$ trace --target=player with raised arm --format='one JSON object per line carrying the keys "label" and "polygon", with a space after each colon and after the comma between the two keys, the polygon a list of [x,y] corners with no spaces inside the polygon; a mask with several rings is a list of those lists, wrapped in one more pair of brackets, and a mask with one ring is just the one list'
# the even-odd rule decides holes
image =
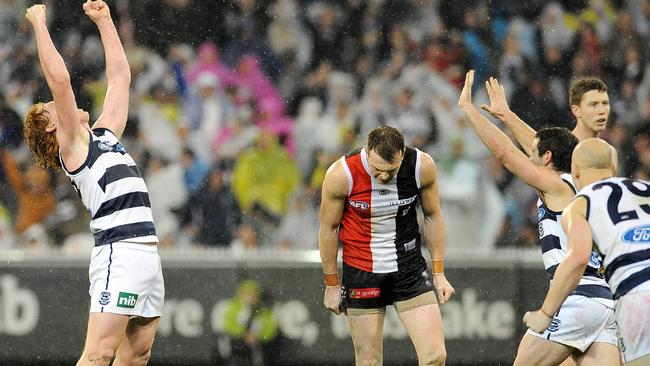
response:
{"label": "player with raised arm", "polygon": [[[539,193],[538,214],[541,250],[544,264],[549,280],[554,281],[555,272],[559,264],[567,254],[567,239],[560,226],[561,213],[574,196],[575,192],[568,172],[571,165],[571,153],[579,141],[568,129],[559,127],[544,128],[533,135],[530,158],[526,157],[500,129],[488,121],[472,103],[471,94],[474,73],[472,69],[467,74],[458,104],[483,143],[506,168]],[[553,315],[554,325],[534,332],[529,330],[521,340],[514,365],[559,365],[571,355],[578,365],[616,365],[618,359],[612,297],[603,276],[598,273],[601,264],[595,254],[588,266],[580,275],[580,285]]]}
{"label": "player with raised arm", "polygon": [[29,8],[26,15],[34,29],[40,63],[54,100],[50,102],[34,104],[28,111],[24,125],[25,139],[38,164],[53,169],[62,166],[91,216],[90,227],[95,240],[89,271],[91,304],[85,346],[77,365],[107,365],[115,358],[113,365],[145,365],[149,358],[164,299],[164,286],[155,230],[147,188],[133,160],[119,140],[124,130],[127,118],[131,77],[128,63],[107,5],[104,1],[87,1],[83,5],[83,10],[98,27],[105,52],[106,72],[108,87],[101,115],[91,128],[89,124],[89,113],[77,108],[69,74],[63,60],[53,44],[46,25],[45,5],[35,5]]}
{"label": "player with raised arm", "polygon": [[[355,365],[383,365],[383,328],[386,305],[393,305],[414,344],[420,365],[444,365],[446,356],[441,315],[438,304],[448,301],[454,290],[444,276],[444,220],[441,212],[436,177],[436,165],[429,155],[414,148],[404,146],[404,138],[396,128],[383,126],[370,131],[366,146],[344,156],[329,167],[323,184],[320,216],[319,245],[325,281],[324,307],[338,315],[344,310],[348,317],[355,351]],[[421,237],[416,212],[418,199],[424,216],[424,234],[433,263],[433,282],[429,275],[426,262],[421,252]],[[343,272],[341,285],[338,278],[337,261],[339,239],[343,246]],[[433,289],[434,284],[437,292],[437,301]]]}
{"label": "player with raised arm", "polygon": [[[572,131],[579,141],[589,138],[598,136],[606,127],[610,111],[609,97],[606,84],[598,78],[592,77],[584,77],[574,81],[569,91],[569,102],[572,113],[576,120],[576,126]],[[532,143],[536,132],[513,112],[509,108],[503,86],[499,84],[497,79],[492,77],[485,82],[490,102],[490,106],[484,104],[480,107],[500,120],[512,131],[516,139],[527,154],[530,155],[532,150]]]}
{"label": "player with raised arm", "polygon": [[545,314],[553,314],[578,283],[580,274],[588,263],[593,250],[598,250],[604,257],[605,276],[610,286],[615,302],[615,316],[619,329],[619,342],[625,365],[637,366],[650,364],[650,182],[625,178],[616,177],[617,154],[614,148],[601,139],[593,138],[582,141],[573,152],[572,175],[579,192],[563,212],[562,225],[568,236],[569,250],[565,259],[556,270],[556,280],[552,283],[542,307],[537,311],[526,313],[524,323],[532,329],[544,329],[552,320]]}

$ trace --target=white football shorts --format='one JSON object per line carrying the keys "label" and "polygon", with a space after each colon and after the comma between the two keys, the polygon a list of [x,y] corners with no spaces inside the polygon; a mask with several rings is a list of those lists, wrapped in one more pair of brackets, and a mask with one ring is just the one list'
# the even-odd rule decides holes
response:
{"label": "white football shorts", "polygon": [[593,342],[602,342],[617,345],[617,329],[614,317],[614,310],[596,301],[580,295],[571,295],[565,301],[547,329],[542,334],[528,329],[527,333],[552,341],[572,347],[584,352]]}
{"label": "white football shorts", "polygon": [[161,316],[164,302],[164,283],[161,266],[161,262],[156,245],[117,242],[93,248],[89,270],[90,287],[89,292],[91,298],[90,313],[102,312],[145,317],[156,317]]}
{"label": "white football shorts", "polygon": [[632,361],[641,357],[650,355],[650,291],[637,292],[629,293],[616,300],[615,311],[615,316],[619,329],[619,346],[625,362]]}

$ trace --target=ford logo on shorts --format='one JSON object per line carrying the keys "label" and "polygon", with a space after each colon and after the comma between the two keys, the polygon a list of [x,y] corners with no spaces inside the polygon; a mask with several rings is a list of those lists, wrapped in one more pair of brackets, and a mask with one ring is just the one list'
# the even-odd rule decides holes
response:
{"label": "ford logo on shorts", "polygon": [[623,235],[623,241],[630,243],[650,243],[650,225],[645,225],[643,226],[635,227],[627,230]]}
{"label": "ford logo on shorts", "polygon": [[350,199],[349,204],[356,209],[361,210],[368,210],[369,206],[370,205],[366,202],[360,201],[354,201],[351,200]]}

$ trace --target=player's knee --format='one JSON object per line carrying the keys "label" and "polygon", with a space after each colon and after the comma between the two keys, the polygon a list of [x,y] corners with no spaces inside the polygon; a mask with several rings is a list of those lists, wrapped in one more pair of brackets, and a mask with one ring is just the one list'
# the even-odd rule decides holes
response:
{"label": "player's knee", "polygon": [[370,347],[355,347],[356,361],[356,366],[381,366],[383,362],[382,356],[382,352],[381,348],[369,346]]}

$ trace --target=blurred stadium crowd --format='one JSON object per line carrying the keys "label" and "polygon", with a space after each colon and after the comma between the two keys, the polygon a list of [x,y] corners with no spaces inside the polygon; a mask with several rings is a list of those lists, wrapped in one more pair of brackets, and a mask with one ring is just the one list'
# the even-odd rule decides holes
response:
{"label": "blurred stadium crowd", "polygon": [[[484,148],[455,106],[466,69],[476,69],[475,104],[488,102],[482,82],[495,75],[505,87],[512,110],[536,129],[545,125],[574,126],[566,92],[573,78],[592,74],[608,83],[612,109],[605,138],[620,150],[620,175],[650,179],[650,0],[509,1],[505,0],[244,0],[222,1],[174,0],[117,0],[109,2],[132,69],[130,115],[123,141],[147,181],[159,237],[164,247],[230,247],[237,251],[258,248],[317,249],[319,189],[327,166],[344,153],[363,144],[368,130],[386,123],[403,131],[408,144],[430,153],[437,162],[441,199],[446,220],[448,250],[489,251],[497,247],[537,246],[536,194],[503,169]],[[32,103],[51,99],[40,69],[34,40],[24,16],[30,0],[0,0],[0,248],[28,247],[37,250],[51,246],[73,251],[89,251],[92,245],[86,214],[65,174],[36,168],[22,139],[22,118]],[[79,0],[47,1],[49,27],[70,71],[78,105],[98,118],[105,90],[103,50],[96,29],[84,15]]]}

